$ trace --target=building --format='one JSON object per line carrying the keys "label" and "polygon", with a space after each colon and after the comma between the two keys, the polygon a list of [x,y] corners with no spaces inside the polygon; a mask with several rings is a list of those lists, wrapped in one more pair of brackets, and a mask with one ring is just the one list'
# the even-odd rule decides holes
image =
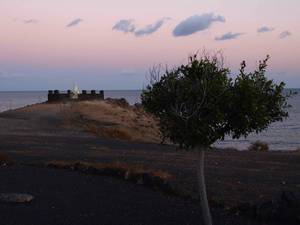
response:
{"label": "building", "polygon": [[54,102],[76,101],[95,100],[104,100],[104,92],[103,90],[96,92],[95,90],[91,90],[90,92],[85,91],[87,90],[83,90],[81,91],[83,92],[79,93],[69,90],[66,92],[61,92],[58,90],[49,90],[48,93],[48,101],[49,103]]}

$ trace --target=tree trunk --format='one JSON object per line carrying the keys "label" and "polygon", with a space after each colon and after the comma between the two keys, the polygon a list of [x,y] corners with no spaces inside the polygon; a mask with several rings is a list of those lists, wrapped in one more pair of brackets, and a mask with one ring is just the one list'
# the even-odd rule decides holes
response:
{"label": "tree trunk", "polygon": [[204,225],[212,225],[212,220],[209,207],[206,190],[206,186],[204,172],[204,163],[205,149],[201,148],[203,147],[198,147],[197,151],[199,152],[199,156],[198,175],[198,182],[199,186],[200,202],[201,206],[202,214]]}

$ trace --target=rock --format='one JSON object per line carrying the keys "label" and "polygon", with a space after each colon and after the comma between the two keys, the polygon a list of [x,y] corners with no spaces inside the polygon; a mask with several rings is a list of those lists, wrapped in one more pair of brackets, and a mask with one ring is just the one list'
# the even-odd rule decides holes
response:
{"label": "rock", "polygon": [[34,196],[28,194],[12,193],[0,193],[0,202],[5,203],[27,203],[31,202],[34,198]]}

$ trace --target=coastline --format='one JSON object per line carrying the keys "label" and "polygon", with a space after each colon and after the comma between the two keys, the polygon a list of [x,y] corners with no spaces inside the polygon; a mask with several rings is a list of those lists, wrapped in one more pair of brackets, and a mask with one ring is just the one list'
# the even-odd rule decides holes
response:
{"label": "coastline", "polygon": [[[95,117],[87,117],[95,114],[85,114],[73,105],[66,105],[62,108],[60,104],[45,104],[37,104],[19,109],[0,113],[0,133],[1,141],[0,152],[5,155],[15,163],[16,167],[12,166],[11,171],[16,170],[20,171],[19,166],[23,167],[25,172],[30,169],[25,165],[34,164],[45,164],[51,161],[98,163],[109,163],[120,162],[132,165],[138,165],[155,170],[161,170],[169,173],[174,177],[170,182],[183,193],[187,194],[193,198],[197,198],[197,187],[195,169],[197,161],[194,152],[187,153],[170,145],[161,145],[152,141],[147,143],[146,139],[126,139],[103,136],[92,132],[87,132],[82,123],[88,121],[98,121],[110,119],[111,110],[131,116],[134,111],[126,106],[121,106],[111,102],[111,108],[105,108],[97,103],[90,104],[89,112],[99,112],[101,106],[106,117],[101,118]],[[255,205],[274,200],[281,194],[282,190],[299,194],[300,183],[297,183],[300,169],[300,152],[257,152],[225,150],[212,150],[207,153],[206,170],[208,193],[212,205],[217,202],[219,206],[213,206],[213,213],[221,220],[233,215],[223,215],[225,208],[234,208],[247,203]],[[72,110],[76,109],[76,119],[84,117],[80,124],[73,124],[65,117],[75,111],[69,111],[69,106]],[[122,120],[99,125],[120,127]],[[60,174],[66,172],[46,169],[46,173]],[[6,179],[10,178],[9,166],[3,174]],[[145,115],[137,114],[142,122],[149,119]],[[181,213],[188,215],[189,209],[179,208]],[[245,222],[248,218],[241,216],[232,220],[241,220]],[[25,177],[28,184],[33,182],[32,177]],[[138,128],[128,126],[127,122],[127,132]],[[219,209],[220,205],[224,205],[224,209]],[[7,192],[12,186],[7,185]],[[119,118],[121,114],[116,114],[115,117]],[[133,116],[132,121],[138,119]],[[39,171],[39,167],[32,170]],[[180,200],[175,200],[179,205]],[[238,222],[234,224],[246,224]],[[196,224],[197,215],[194,219]],[[269,224],[277,224],[273,222]]]}
{"label": "coastline", "polygon": [[[214,147],[227,148],[246,149],[253,143],[257,141],[267,142],[269,146],[272,151],[283,150],[295,150],[300,148],[300,141],[298,137],[300,136],[300,96],[299,98],[300,89],[292,89],[298,91],[298,95],[297,95],[290,99],[290,104],[294,107],[289,110],[290,112],[290,117],[282,122],[272,124],[267,130],[257,135],[256,134],[252,134],[245,139],[233,140],[228,137],[225,140],[215,144]],[[19,105],[23,107],[32,103],[36,103],[46,101],[47,91],[39,93],[40,92],[34,92],[34,94],[30,94],[30,92],[17,92],[17,96],[5,95],[7,94],[2,95],[0,94],[0,101],[3,105],[0,105],[0,112],[1,108],[9,109],[12,104],[12,109],[19,108]],[[113,98],[124,98],[132,105],[139,100],[140,90],[134,91],[129,90],[123,91],[112,91],[106,90],[104,93],[106,98],[110,97]],[[9,99],[15,99],[10,104]],[[43,95],[43,98],[38,96]],[[9,92],[11,94],[15,92]]]}

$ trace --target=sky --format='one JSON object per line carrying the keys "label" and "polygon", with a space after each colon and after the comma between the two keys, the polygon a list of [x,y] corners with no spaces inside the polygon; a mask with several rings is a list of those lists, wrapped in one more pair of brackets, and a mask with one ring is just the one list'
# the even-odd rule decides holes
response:
{"label": "sky", "polygon": [[160,64],[167,65],[171,68],[186,62],[188,56],[204,49],[210,52],[222,51],[225,58],[225,66],[230,67],[233,77],[237,74],[240,63],[245,59],[248,66],[248,72],[254,70],[260,60],[268,54],[271,56],[267,76],[277,82],[284,81],[290,89],[300,87],[300,0],[294,0],[154,0],[150,1],[134,0],[111,0],[107,1],[97,0],[0,0],[0,91],[61,89],[62,90],[70,89],[75,82],[81,89],[103,89],[107,90],[134,89],[140,89],[146,86],[148,82],[148,69],[154,65]]}

